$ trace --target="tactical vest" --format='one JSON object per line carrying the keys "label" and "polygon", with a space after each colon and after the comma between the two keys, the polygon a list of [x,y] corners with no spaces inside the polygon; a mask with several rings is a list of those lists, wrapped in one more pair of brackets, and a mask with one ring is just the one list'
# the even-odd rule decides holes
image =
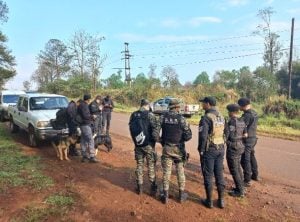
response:
{"label": "tactical vest", "polygon": [[163,143],[178,144],[181,142],[183,130],[182,131],[180,121],[181,117],[180,114],[174,114],[166,113],[162,118],[162,137]]}
{"label": "tactical vest", "polygon": [[224,144],[224,135],[225,121],[223,117],[224,116],[218,115],[218,116],[214,114],[210,113],[207,113],[206,115],[212,122],[212,129],[208,139],[209,143],[207,144],[217,145]]}
{"label": "tactical vest", "polygon": [[241,141],[243,138],[244,131],[246,127],[246,125],[243,119],[244,118],[231,118],[229,122],[228,123],[229,131],[229,135],[228,139],[230,142],[234,142]]}

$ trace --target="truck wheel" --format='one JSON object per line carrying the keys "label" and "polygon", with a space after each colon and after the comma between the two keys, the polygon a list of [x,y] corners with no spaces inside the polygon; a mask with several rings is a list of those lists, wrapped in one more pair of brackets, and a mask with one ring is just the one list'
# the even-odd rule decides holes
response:
{"label": "truck wheel", "polygon": [[10,131],[11,133],[15,133],[18,132],[19,128],[16,124],[14,124],[13,120],[11,117],[9,125]]}
{"label": "truck wheel", "polygon": [[34,130],[35,129],[31,126],[29,126],[28,133],[29,141],[29,145],[32,147],[37,147],[38,145],[38,138],[37,140]]}

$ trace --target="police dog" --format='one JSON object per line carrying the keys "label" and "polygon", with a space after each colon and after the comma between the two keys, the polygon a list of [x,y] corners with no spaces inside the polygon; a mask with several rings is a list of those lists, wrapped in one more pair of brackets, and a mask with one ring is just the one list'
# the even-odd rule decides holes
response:
{"label": "police dog", "polygon": [[56,152],[57,156],[60,160],[65,160],[70,161],[69,157],[68,159],[69,146],[72,144],[76,144],[77,140],[77,138],[73,136],[69,136],[65,137],[64,136],[60,136],[57,141],[52,141],[51,143]]}

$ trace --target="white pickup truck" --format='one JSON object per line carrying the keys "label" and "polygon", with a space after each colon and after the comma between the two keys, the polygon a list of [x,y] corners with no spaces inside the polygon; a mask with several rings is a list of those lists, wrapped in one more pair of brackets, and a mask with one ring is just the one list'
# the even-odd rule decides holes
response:
{"label": "white pickup truck", "polygon": [[199,111],[199,104],[185,104],[181,99],[170,97],[166,97],[157,100],[151,104],[151,106],[153,113],[157,114],[161,114],[168,111],[169,109],[169,104],[172,99],[177,99],[180,103],[180,113],[185,116],[187,117],[191,117],[193,114],[197,114]]}
{"label": "white pickup truck", "polygon": [[67,129],[63,132],[60,130],[54,130],[50,124],[50,120],[56,118],[56,112],[61,108],[66,108],[68,104],[68,100],[65,96],[53,94],[33,93],[29,93],[31,94],[20,95],[16,106],[9,106],[8,111],[10,122],[10,129],[12,133],[17,132],[20,128],[28,132],[29,145],[34,147],[38,146],[40,140],[50,139],[55,137],[59,134],[63,133],[68,134]]}
{"label": "white pickup truck", "polygon": [[0,122],[2,122],[9,119],[8,112],[8,107],[11,105],[16,105],[17,101],[18,101],[19,95],[24,95],[25,93],[24,91],[16,90],[2,90],[0,93]]}

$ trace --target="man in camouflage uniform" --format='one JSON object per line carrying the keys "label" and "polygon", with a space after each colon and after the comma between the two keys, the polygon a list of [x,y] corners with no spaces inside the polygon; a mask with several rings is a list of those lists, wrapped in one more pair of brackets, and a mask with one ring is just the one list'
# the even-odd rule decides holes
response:
{"label": "man in camouflage uniform", "polygon": [[135,173],[136,173],[137,191],[138,195],[143,193],[143,179],[144,159],[146,158],[148,170],[148,176],[151,183],[151,190],[150,188],[151,195],[155,196],[157,191],[156,176],[156,163],[157,155],[155,149],[154,129],[157,128],[159,123],[154,114],[149,111],[150,107],[149,101],[145,99],[141,99],[141,106],[139,110],[131,114],[130,118],[129,125],[133,123],[134,119],[141,117],[140,120],[140,124],[142,124],[147,132],[144,134],[149,136],[143,138],[147,141],[141,147],[136,140],[134,135],[132,133],[132,138],[135,143],[135,158],[137,165]]}
{"label": "man in camouflage uniform", "polygon": [[168,200],[169,184],[172,168],[173,161],[176,167],[177,177],[179,189],[179,201],[182,202],[186,200],[188,196],[184,191],[185,189],[185,181],[184,166],[187,156],[187,154],[185,150],[184,143],[192,138],[192,133],[190,128],[185,119],[179,112],[180,107],[179,103],[176,99],[172,99],[169,104],[169,112],[168,112],[161,116],[161,123],[162,135],[161,142],[163,147],[161,161],[162,161],[163,175],[163,192],[161,195],[161,199],[164,204],[167,204]]}

